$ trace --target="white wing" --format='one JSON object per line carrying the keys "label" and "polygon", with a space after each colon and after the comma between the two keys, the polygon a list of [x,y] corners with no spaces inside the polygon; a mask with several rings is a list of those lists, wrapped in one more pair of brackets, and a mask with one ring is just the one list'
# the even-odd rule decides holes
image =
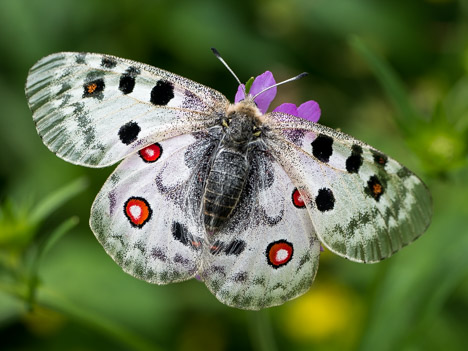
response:
{"label": "white wing", "polygon": [[56,53],[43,58],[32,67],[28,76],[25,90],[38,132],[49,149],[68,162],[93,167],[103,167],[114,163],[135,151],[155,142],[175,136],[203,129],[215,125],[220,113],[224,113],[228,100],[221,94],[214,90],[172,73],[136,62],[107,55],[83,53]]}
{"label": "white wing", "polygon": [[212,293],[223,303],[233,307],[254,310],[281,304],[306,292],[313,282],[318,266],[320,246],[305,206],[291,181],[280,165],[265,156],[250,165],[254,173],[249,177],[244,196],[226,227],[209,239],[210,245],[205,247],[203,258],[203,269],[201,276]]}
{"label": "white wing", "polygon": [[[164,284],[193,278],[199,269],[204,237],[204,229],[197,217],[188,214],[187,200],[193,190],[191,187],[198,182],[191,179],[194,175],[193,169],[187,166],[187,150],[194,147],[197,138],[188,134],[169,139],[157,144],[151,145],[126,159],[120,164],[106,182],[94,201],[91,211],[90,225],[97,238],[111,257],[129,274],[152,283]],[[193,199],[199,203],[201,199]]]}
{"label": "white wing", "polygon": [[293,116],[279,113],[272,113],[265,116],[270,132],[265,140],[274,154],[298,188],[306,202],[307,208],[317,235],[323,244],[332,251],[351,260],[361,262],[376,262],[388,257],[423,234],[430,222],[432,213],[431,195],[423,182],[406,168],[372,147],[334,130]]}

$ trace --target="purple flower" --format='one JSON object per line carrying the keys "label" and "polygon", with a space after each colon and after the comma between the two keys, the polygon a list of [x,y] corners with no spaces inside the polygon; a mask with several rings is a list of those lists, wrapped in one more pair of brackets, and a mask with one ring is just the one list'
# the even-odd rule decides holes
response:
{"label": "purple flower", "polygon": [[[266,88],[275,84],[276,84],[275,80],[272,73],[270,71],[266,71],[266,72],[256,77],[252,84],[251,89],[250,87],[249,95],[254,96],[261,91]],[[256,98],[255,97],[255,102],[262,113],[265,113],[276,95],[277,88],[275,87],[263,93]],[[245,85],[243,84],[238,87],[238,90],[235,97],[235,103],[245,99],[245,92],[244,94]]]}
{"label": "purple flower", "polygon": [[[316,123],[320,117],[321,111],[318,103],[312,100],[309,100],[298,107],[294,104],[290,103],[284,103],[275,108],[272,112],[280,112],[296,116]],[[268,71],[256,77],[252,84],[248,95],[254,96],[266,88],[276,84],[273,74],[269,71]],[[266,112],[276,95],[277,90],[276,86],[266,91],[255,98],[255,102],[262,113]],[[238,88],[235,98],[236,103],[246,98],[244,93],[245,85],[241,84]]]}
{"label": "purple flower", "polygon": [[310,100],[297,107],[292,103],[284,103],[275,108],[272,112],[280,112],[290,114],[313,122],[317,122],[319,120],[321,112],[320,108],[317,102],[313,101],[314,100]]}

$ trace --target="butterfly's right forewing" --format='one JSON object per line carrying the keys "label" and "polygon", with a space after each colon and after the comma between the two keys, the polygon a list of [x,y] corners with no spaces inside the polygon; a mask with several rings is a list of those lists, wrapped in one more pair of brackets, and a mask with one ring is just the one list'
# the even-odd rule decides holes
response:
{"label": "butterfly's right forewing", "polygon": [[303,195],[314,227],[321,242],[332,251],[351,260],[361,262],[376,262],[390,256],[422,235],[429,225],[432,214],[432,205],[430,193],[424,183],[414,174],[394,160],[368,145],[333,129],[292,116],[279,113],[273,113],[266,115],[272,134],[267,140],[269,147]]}
{"label": "butterfly's right forewing", "polygon": [[214,125],[229,103],[223,95],[214,90],[180,76],[143,64],[107,55],[76,53],[57,53],[45,57],[36,63],[30,70],[26,84],[26,94],[38,132],[49,149],[65,160],[77,164],[94,167],[103,167],[114,163],[145,146],[171,137],[204,129]]}

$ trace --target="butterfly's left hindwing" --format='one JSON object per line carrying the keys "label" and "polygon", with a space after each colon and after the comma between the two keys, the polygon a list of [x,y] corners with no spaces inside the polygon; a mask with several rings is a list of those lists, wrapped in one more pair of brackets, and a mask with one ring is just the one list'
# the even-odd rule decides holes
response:
{"label": "butterfly's left hindwing", "polygon": [[272,113],[265,116],[270,129],[267,144],[302,194],[318,237],[324,245],[332,251],[353,261],[372,263],[390,256],[422,235],[430,223],[432,212],[432,206],[430,194],[423,182],[406,168],[377,150],[347,135],[324,126],[306,121],[296,117],[279,113]]}
{"label": "butterfly's left hindwing", "polygon": [[204,129],[213,126],[229,102],[221,93],[190,80],[151,66],[107,55],[84,53],[56,53],[43,58],[30,69],[26,84],[26,93],[38,133],[49,149],[68,162],[93,167],[103,167],[114,163],[147,145],[171,137]]}
{"label": "butterfly's left hindwing", "polygon": [[188,213],[188,194],[192,194],[191,203],[202,203],[193,187],[197,187],[198,180],[193,178],[195,173],[192,165],[186,163],[188,150],[193,153],[203,155],[197,148],[195,136],[187,135],[176,137],[149,146],[130,156],[119,165],[106,182],[96,198],[91,210],[90,225],[97,238],[111,257],[128,273],[141,279],[154,283],[162,284],[189,279],[195,276],[199,269],[204,242],[204,229],[199,218]]}

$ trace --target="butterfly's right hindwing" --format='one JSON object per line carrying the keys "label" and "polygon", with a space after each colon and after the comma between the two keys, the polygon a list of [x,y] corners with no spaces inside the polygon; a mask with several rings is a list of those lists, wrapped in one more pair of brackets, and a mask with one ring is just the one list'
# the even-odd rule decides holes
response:
{"label": "butterfly's right hindwing", "polygon": [[149,146],[130,156],[121,163],[107,181],[97,196],[91,210],[90,225],[97,238],[111,257],[129,274],[152,283],[163,284],[193,278],[198,271],[204,244],[204,228],[198,216],[192,214],[198,211],[195,207],[201,203],[196,162],[190,162],[193,157],[198,163],[206,150],[193,135],[188,134],[169,139]]}
{"label": "butterfly's right hindwing", "polygon": [[94,167],[103,167],[114,163],[135,151],[149,144],[175,136],[200,130],[214,125],[228,103],[227,99],[220,93],[183,77],[143,64],[107,55],[79,53],[57,53],[45,57],[36,63],[30,70],[26,84],[26,94],[39,135],[50,150],[71,163]]}

